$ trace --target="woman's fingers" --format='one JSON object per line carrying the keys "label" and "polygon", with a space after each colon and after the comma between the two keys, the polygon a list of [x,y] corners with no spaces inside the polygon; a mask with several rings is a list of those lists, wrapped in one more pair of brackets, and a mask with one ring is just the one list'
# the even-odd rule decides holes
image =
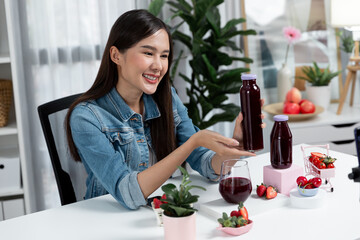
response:
{"label": "woman's fingers", "polygon": [[202,130],[197,133],[198,135],[197,140],[198,138],[199,144],[199,145],[212,150],[220,155],[224,155],[249,156],[255,156],[256,154],[241,150],[241,146],[239,142],[236,139],[223,136],[221,134],[207,130]]}
{"label": "woman's fingers", "polygon": [[254,153],[238,149],[240,148],[238,147],[233,147],[225,146],[225,148],[220,146],[218,151],[214,151],[216,152],[221,156],[256,156],[256,154]]}
{"label": "woman's fingers", "polygon": [[235,124],[235,125],[233,133],[233,138],[237,139],[239,141],[243,140],[242,139],[242,132],[241,123],[243,119],[243,116],[241,112],[240,112],[236,119]]}

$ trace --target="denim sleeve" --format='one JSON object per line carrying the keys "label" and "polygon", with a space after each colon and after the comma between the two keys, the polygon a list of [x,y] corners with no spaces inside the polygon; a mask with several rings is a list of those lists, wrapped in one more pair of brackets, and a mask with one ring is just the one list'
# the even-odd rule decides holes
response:
{"label": "denim sleeve", "polygon": [[70,123],[73,139],[81,159],[93,173],[97,179],[108,192],[120,203],[124,206],[130,209],[136,209],[146,204],[146,201],[139,186],[137,178],[138,172],[130,170],[125,162],[125,158],[122,152],[116,151],[107,137],[101,130],[101,121],[90,107],[85,105],[78,105],[71,114]]}
{"label": "denim sleeve", "polygon": [[[179,116],[181,120],[179,124],[176,127],[176,132],[177,142],[179,146],[186,142],[192,135],[199,131],[199,128],[194,125],[188,115],[187,108],[183,104],[173,88],[172,89],[173,105]],[[197,171],[202,175],[207,178],[211,180],[216,181],[219,177],[214,171],[211,165],[211,161],[215,153],[211,150],[207,149],[203,147],[198,147],[189,156],[186,161],[190,164],[191,168]]]}

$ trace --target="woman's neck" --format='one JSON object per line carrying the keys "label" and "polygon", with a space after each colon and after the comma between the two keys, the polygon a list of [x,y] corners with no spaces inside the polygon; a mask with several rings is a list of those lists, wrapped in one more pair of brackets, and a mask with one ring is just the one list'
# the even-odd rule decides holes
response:
{"label": "woman's neck", "polygon": [[142,96],[143,92],[135,91],[128,88],[119,86],[119,83],[116,87],[117,90],[120,95],[127,104],[133,111],[142,115],[143,113],[143,108],[144,104],[143,103]]}

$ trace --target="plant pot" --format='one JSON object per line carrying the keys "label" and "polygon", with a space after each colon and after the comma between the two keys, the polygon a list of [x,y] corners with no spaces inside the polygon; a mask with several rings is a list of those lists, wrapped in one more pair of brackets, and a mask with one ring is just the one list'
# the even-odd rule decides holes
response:
{"label": "plant pot", "polygon": [[292,88],[293,84],[291,80],[291,75],[292,75],[291,71],[287,66],[286,64],[283,64],[281,69],[278,71],[277,76],[277,84],[278,98],[278,102],[284,102],[287,92]]}
{"label": "plant pot", "polygon": [[322,106],[324,109],[325,110],[327,109],[330,103],[331,97],[330,85],[327,86],[306,86],[307,99],[311,101],[316,105]]}
{"label": "plant pot", "polygon": [[191,240],[195,240],[196,238],[196,213],[191,214],[193,215],[182,217],[171,217],[164,214],[163,215],[164,238],[166,240],[184,240],[182,239]]}

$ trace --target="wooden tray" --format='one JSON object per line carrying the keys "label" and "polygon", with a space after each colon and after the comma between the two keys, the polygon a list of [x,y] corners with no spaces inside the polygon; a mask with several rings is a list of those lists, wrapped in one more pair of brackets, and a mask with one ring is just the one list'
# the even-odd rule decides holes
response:
{"label": "wooden tray", "polygon": [[304,114],[284,114],[283,111],[283,103],[273,103],[275,104],[270,104],[263,107],[263,110],[269,114],[272,115],[277,115],[282,114],[280,115],[285,115],[289,116],[289,121],[301,121],[306,120],[312,118],[316,116],[324,111],[324,108],[318,105],[315,106],[315,111],[314,113]]}

